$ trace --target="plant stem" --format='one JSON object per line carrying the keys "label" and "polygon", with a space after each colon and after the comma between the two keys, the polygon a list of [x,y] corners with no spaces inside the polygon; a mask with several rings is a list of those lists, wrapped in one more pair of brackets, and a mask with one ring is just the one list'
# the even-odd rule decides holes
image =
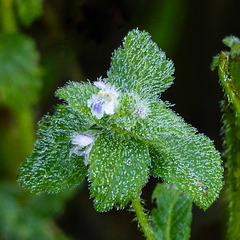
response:
{"label": "plant stem", "polygon": [[228,207],[229,212],[228,235],[228,239],[236,240],[240,238],[240,203],[239,199],[240,195],[240,141],[239,137],[240,129],[240,118],[236,116],[235,112],[233,110],[227,101],[225,96],[224,112],[225,132],[225,144],[227,159],[227,184],[228,188],[227,191],[229,203],[229,209]]}
{"label": "plant stem", "polygon": [[[224,143],[225,151],[227,158],[226,167],[227,165],[227,177],[226,182],[228,187],[227,192],[229,205],[228,209],[229,213],[229,219],[228,226],[227,239],[236,240],[240,239],[240,203],[239,199],[240,193],[240,84],[240,61],[238,52],[240,47],[240,42],[236,42],[231,48],[231,53],[230,55],[224,52],[221,52],[219,60],[219,67],[218,71],[220,80],[225,92],[224,102],[222,106],[224,114],[224,121],[225,139]],[[235,47],[237,51],[235,53]]]}
{"label": "plant stem", "polygon": [[139,198],[135,198],[137,199],[132,199],[132,203],[137,216],[137,218],[139,222],[143,232],[144,232],[145,237],[149,240],[156,240],[156,239],[150,226],[147,220],[141,204]]}
{"label": "plant stem", "polygon": [[14,16],[13,9],[13,1],[11,0],[0,0],[0,11],[1,17],[0,15],[1,21],[1,28],[2,32],[6,33],[10,33],[17,32],[17,27]]}

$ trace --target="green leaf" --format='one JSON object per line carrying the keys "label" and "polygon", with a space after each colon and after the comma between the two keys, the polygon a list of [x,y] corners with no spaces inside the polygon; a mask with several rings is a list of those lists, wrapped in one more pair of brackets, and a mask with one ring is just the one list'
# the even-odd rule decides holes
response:
{"label": "green leaf", "polygon": [[214,71],[217,66],[218,68],[219,60],[220,55],[216,55],[218,56],[213,57],[211,65],[211,70]]}
{"label": "green leaf", "polygon": [[110,133],[104,136],[100,135],[96,141],[90,153],[89,160],[90,165],[89,174],[89,179],[91,182],[91,196],[94,197],[94,206],[97,211],[105,211],[109,210],[114,206],[118,209],[122,208],[133,198],[138,197],[143,186],[146,182],[148,174],[149,155],[148,151],[148,147],[141,142],[130,137],[122,135],[116,135]]}
{"label": "green leaf", "polygon": [[141,140],[151,148],[150,154],[151,156],[151,174],[156,177],[160,177],[167,181],[174,183],[181,189],[182,189],[204,209],[208,208],[218,195],[222,187],[222,172],[220,155],[213,145],[212,141],[202,134],[196,134],[196,129],[186,124],[182,118],[167,108],[163,102],[149,103],[147,116],[132,127],[129,134]]}
{"label": "green leaf", "polygon": [[155,236],[157,240],[188,240],[190,236],[190,228],[192,216],[192,211],[191,213],[192,205],[192,201],[182,192],[178,190],[175,186],[164,183],[157,185],[152,195],[152,200],[156,200],[157,208],[154,208],[151,213],[153,226],[153,231]]}
{"label": "green leaf", "polygon": [[42,10],[43,4],[43,0],[16,0],[18,13],[21,23],[26,26],[30,26],[33,21],[37,18],[42,15],[43,9]]}
{"label": "green leaf", "polygon": [[187,124],[181,117],[176,114],[170,109],[166,108],[166,104],[161,101],[159,102],[151,103],[148,107],[148,113],[145,119],[141,122],[139,122],[133,130],[137,137],[143,140],[143,139],[147,140],[147,144],[154,144],[155,142],[162,141],[162,137],[166,135],[173,134],[181,135],[186,136],[196,133],[196,129]]}
{"label": "green leaf", "polygon": [[167,60],[164,52],[161,51],[154,42],[152,42],[150,35],[144,31],[139,31],[138,29],[130,31],[127,36],[124,40],[122,49],[121,46],[113,55],[111,67],[108,73],[109,81],[111,84],[119,88],[123,91],[134,91],[143,97],[148,99],[155,100],[159,97],[156,95],[163,92],[173,83],[173,79],[174,67],[172,61]]}
{"label": "green leaf", "polygon": [[19,34],[0,34],[0,102],[16,110],[19,110],[35,103],[38,99],[38,93],[41,86],[40,75],[41,72],[38,66],[39,56],[35,48],[35,44],[31,39]]}
{"label": "green leaf", "polygon": [[223,40],[223,43],[230,48],[236,43],[238,43],[239,45],[240,41],[239,38],[238,38],[234,36],[227,36],[229,37],[225,37]]}
{"label": "green leaf", "polygon": [[[180,116],[174,113],[171,109],[167,108],[167,105],[162,101],[158,102],[150,103],[141,99],[139,95],[130,93],[122,93],[119,98],[119,105],[116,110],[113,116],[105,122],[102,120],[100,124],[106,128],[112,128],[121,133],[128,134],[139,139],[143,141],[147,144],[154,144],[155,141],[158,141],[161,136],[167,134],[171,133],[175,133],[181,135],[187,135],[195,133],[197,130],[186,123],[184,121]],[[138,115],[136,110],[140,107],[142,110],[143,114]]]}
{"label": "green leaf", "polygon": [[92,98],[92,95],[98,93],[100,89],[90,84],[79,83],[75,82],[69,82],[67,86],[60,89],[56,91],[56,96],[57,96],[67,101],[70,106],[76,110],[80,111],[83,114],[88,117],[88,119],[93,121],[97,121],[96,117],[92,115],[91,110],[92,109],[87,106],[87,101]]}
{"label": "green leaf", "polygon": [[151,174],[156,177],[160,177],[166,181],[175,184],[180,189],[184,190],[191,199],[194,199],[195,203],[205,210],[215,201],[222,187],[222,178],[223,170],[221,166],[221,161],[219,152],[215,148],[213,142],[208,138],[202,134],[194,134],[187,136],[182,136],[174,134],[167,134],[159,139],[158,148],[156,144],[150,151],[152,169],[151,167]]}
{"label": "green leaf", "polygon": [[57,193],[67,188],[72,188],[80,184],[86,175],[87,169],[83,162],[83,158],[74,154],[70,156],[70,151],[73,146],[71,146],[71,140],[75,134],[84,132],[90,127],[83,116],[79,112],[61,104],[57,109],[57,112],[52,116],[46,116],[40,124],[38,134],[38,139],[35,144],[35,147],[32,153],[21,166],[18,173],[18,180],[24,187],[32,192],[37,193],[45,192]]}
{"label": "green leaf", "polygon": [[[118,99],[119,104],[117,106],[115,112],[110,118],[107,122],[101,122],[102,125],[106,125],[104,127],[111,126],[116,129],[117,128],[122,129],[119,131],[132,131],[136,125],[137,124],[143,122],[148,112],[148,104],[146,101],[142,100],[140,96],[138,94],[128,93],[121,93]],[[142,117],[141,114],[137,114],[137,109],[142,108],[143,110]]]}

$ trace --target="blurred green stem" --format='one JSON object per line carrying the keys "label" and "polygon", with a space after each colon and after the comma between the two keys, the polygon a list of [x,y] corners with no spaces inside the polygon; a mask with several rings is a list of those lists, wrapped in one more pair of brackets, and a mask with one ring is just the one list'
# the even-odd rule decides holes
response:
{"label": "blurred green stem", "polygon": [[22,142],[18,145],[21,147],[24,157],[23,155],[24,158],[30,154],[33,148],[33,146],[35,139],[35,131],[33,115],[31,109],[32,108],[26,108],[15,112],[15,118],[17,122],[16,123],[18,130],[19,136],[19,140]]}
{"label": "blurred green stem", "polygon": [[137,216],[137,218],[139,222],[143,232],[144,232],[145,237],[149,240],[156,240],[156,239],[150,226],[147,220],[141,204],[139,198],[132,200],[132,203]]}
{"label": "blurred green stem", "polygon": [[17,26],[15,20],[13,9],[13,0],[0,0],[0,10],[1,24],[1,28],[2,32],[7,33],[12,33],[17,31]]}

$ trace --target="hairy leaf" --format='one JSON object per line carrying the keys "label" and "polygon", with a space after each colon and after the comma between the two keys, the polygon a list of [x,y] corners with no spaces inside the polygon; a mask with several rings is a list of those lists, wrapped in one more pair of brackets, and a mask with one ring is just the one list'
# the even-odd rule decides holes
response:
{"label": "hairy leaf", "polygon": [[98,119],[92,115],[91,110],[92,109],[87,106],[87,102],[90,98],[91,100],[92,95],[97,93],[99,90],[98,88],[90,84],[86,84],[74,82],[68,82],[70,83],[66,86],[67,87],[61,88],[56,92],[56,96],[57,96],[67,101],[70,106],[76,110],[80,111],[83,114],[88,117],[89,120],[95,121]]}
{"label": "hairy leaf", "polygon": [[[143,122],[148,112],[148,103],[143,100],[142,100],[138,94],[128,93],[124,93],[120,94],[119,99],[118,98],[119,103],[114,114],[111,119],[105,123],[105,125],[111,126],[114,128],[119,128],[121,132],[122,131],[132,131],[136,125],[137,124]],[[104,126],[104,121],[102,123]]]}
{"label": "hairy leaf", "polygon": [[38,98],[38,92],[41,86],[40,77],[40,70],[38,64],[39,57],[35,47],[34,43],[31,39],[19,34],[0,34],[0,101],[5,104],[16,110],[26,107],[36,102]]}
{"label": "hairy leaf", "polygon": [[30,26],[33,21],[37,18],[42,15],[42,10],[43,0],[16,0],[17,4],[17,8],[19,17],[23,25],[24,24],[26,26]]}
{"label": "hairy leaf", "polygon": [[57,112],[52,116],[46,116],[39,125],[38,139],[35,144],[35,147],[32,153],[21,166],[18,173],[18,180],[24,187],[32,192],[37,193],[43,192],[45,191],[55,193],[59,192],[67,188],[72,188],[80,184],[86,175],[87,169],[83,162],[83,157],[75,154],[70,156],[70,149],[72,148],[71,141],[75,134],[82,133],[90,127],[83,116],[79,112],[61,104],[57,109]]}
{"label": "hairy leaf", "polygon": [[223,170],[221,166],[221,161],[219,152],[215,148],[211,140],[202,134],[193,134],[189,136],[184,136],[169,134],[159,138],[158,147],[157,145],[150,150],[151,162],[152,165],[151,172],[153,176],[162,178],[166,181],[175,184],[180,189],[184,190],[188,195],[197,204],[205,210],[215,201],[222,187],[222,176]]}
{"label": "hairy leaf", "polygon": [[156,141],[163,135],[171,133],[187,136],[196,132],[197,130],[186,123],[181,117],[174,113],[171,109],[167,108],[166,104],[162,101],[158,102],[150,103],[141,99],[137,94],[127,93],[122,93],[119,99],[119,105],[115,113],[112,118],[105,122],[101,122],[102,126],[111,127],[117,130],[138,138],[148,144],[152,144]]}
{"label": "hairy leaf", "polygon": [[149,158],[148,148],[141,142],[132,138],[125,136],[111,134],[105,135],[107,136],[100,135],[96,141],[91,151],[89,161],[90,165],[89,174],[89,179],[91,182],[91,196],[94,197],[94,206],[97,211],[105,211],[109,210],[114,206],[119,209],[124,207],[132,198],[138,197],[144,184],[147,182]]}
{"label": "hairy leaf", "polygon": [[239,44],[240,43],[240,39],[234,36],[227,36],[229,37],[225,37],[223,40],[223,43],[230,48],[232,48],[234,44],[237,44],[235,43]]}
{"label": "hairy leaf", "polygon": [[192,216],[192,211],[191,213],[192,205],[192,201],[183,192],[178,190],[175,186],[164,183],[157,185],[152,195],[152,200],[156,200],[157,208],[154,208],[151,212],[152,222],[154,234],[157,240],[188,240],[190,236],[190,228]]}
{"label": "hairy leaf", "polygon": [[137,30],[130,31],[124,40],[123,47],[120,47],[113,55],[111,67],[108,73],[109,81],[111,84],[123,90],[121,91],[135,91],[143,97],[153,100],[157,99],[157,94],[161,93],[167,89],[171,85],[173,81],[173,77],[174,67],[172,61],[167,60],[164,52],[162,52],[152,40],[148,33],[141,31]]}
{"label": "hairy leaf", "polygon": [[170,109],[166,108],[166,103],[162,102],[157,102],[149,104],[149,108],[148,113],[145,119],[134,128],[133,129],[134,132],[138,137],[146,139],[148,144],[153,144],[156,142],[161,141],[161,137],[167,134],[174,134],[186,136],[196,133],[196,129],[187,124],[181,117],[176,114]]}
{"label": "hairy leaf", "polygon": [[213,57],[211,65],[211,70],[214,71],[216,67],[217,67],[219,63],[219,59],[220,55],[215,55],[217,56]]}

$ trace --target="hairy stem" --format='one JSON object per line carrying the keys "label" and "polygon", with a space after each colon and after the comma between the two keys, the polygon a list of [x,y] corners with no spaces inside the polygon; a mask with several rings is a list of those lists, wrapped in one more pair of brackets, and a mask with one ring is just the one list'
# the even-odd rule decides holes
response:
{"label": "hairy stem", "polygon": [[148,240],[156,240],[156,239],[150,226],[147,220],[141,204],[139,198],[135,198],[137,199],[132,199],[132,203],[135,211],[136,213],[137,218],[140,224],[142,230],[145,236]]}
{"label": "hairy stem", "polygon": [[235,240],[240,239],[240,203],[239,199],[240,193],[240,84],[239,86],[240,78],[240,63],[239,54],[240,42],[236,42],[232,45],[230,54],[224,53],[226,52],[221,52],[219,60],[219,67],[218,71],[220,80],[223,87],[225,91],[225,96],[223,106],[222,104],[224,115],[224,123],[225,139],[224,143],[225,151],[227,158],[226,167],[227,165],[227,177],[226,181],[227,185],[227,191],[229,206],[229,215],[228,230],[227,234],[228,239]]}
{"label": "hairy stem", "polygon": [[219,64],[219,68],[218,73],[219,71],[219,76],[221,83],[221,84],[223,87],[227,97],[228,97],[227,104],[232,103],[233,108],[237,115],[240,116],[240,98],[238,90],[234,85],[234,81],[232,81],[232,77],[229,72],[229,67],[227,62],[228,58],[227,54],[225,52],[221,52],[220,57]]}
{"label": "hairy stem", "polygon": [[0,0],[0,16],[1,28],[2,32],[7,33],[12,33],[17,31],[17,28],[13,11],[13,1],[11,0]]}
{"label": "hairy stem", "polygon": [[240,203],[239,199],[240,195],[240,141],[239,137],[240,129],[240,118],[236,116],[235,112],[231,108],[225,98],[224,112],[225,130],[225,144],[227,159],[227,184],[228,188],[227,191],[229,203],[229,212],[228,235],[228,239],[236,240],[240,238]]}

